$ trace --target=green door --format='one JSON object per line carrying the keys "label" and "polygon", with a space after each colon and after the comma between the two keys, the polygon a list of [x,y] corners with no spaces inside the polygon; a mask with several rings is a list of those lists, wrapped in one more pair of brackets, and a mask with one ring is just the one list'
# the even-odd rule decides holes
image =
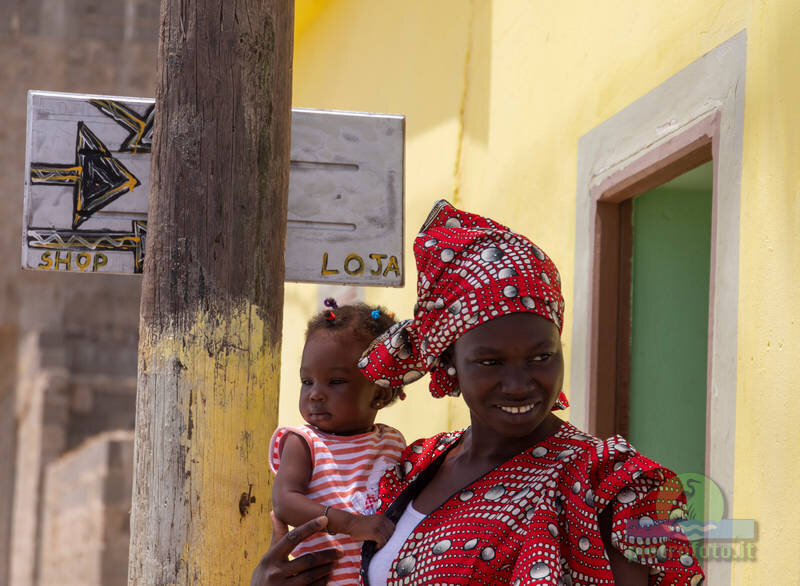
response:
{"label": "green door", "polygon": [[631,280],[631,332],[629,416],[629,439],[642,453],[680,474],[691,473],[704,474],[705,466],[709,286],[713,170],[711,161],[633,200],[633,250]]}

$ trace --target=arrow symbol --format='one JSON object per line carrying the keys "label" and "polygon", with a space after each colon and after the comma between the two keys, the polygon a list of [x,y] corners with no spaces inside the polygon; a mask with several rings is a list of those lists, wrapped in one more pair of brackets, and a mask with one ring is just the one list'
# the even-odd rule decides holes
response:
{"label": "arrow symbol", "polygon": [[88,219],[97,211],[103,208],[125,193],[132,190],[141,183],[119,160],[113,157],[107,148],[81,120],[78,124],[75,165],[44,163],[32,163],[30,175],[32,184],[54,185],[74,185],[73,198],[73,211],[72,228],[75,229]]}
{"label": "arrow symbol", "polygon": [[119,232],[60,230],[45,228],[28,228],[27,233],[27,243],[30,248],[57,250],[99,252],[97,251],[130,252],[134,253],[134,273],[142,273],[143,269],[144,253],[147,229],[147,222],[142,220],[133,220],[131,232]]}
{"label": "arrow symbol", "polygon": [[154,104],[149,106],[144,114],[140,114],[121,103],[111,100],[100,100],[94,99],[89,101],[103,113],[117,122],[130,133],[120,147],[120,151],[128,151],[134,153],[145,153],[151,151],[152,142],[154,111]]}

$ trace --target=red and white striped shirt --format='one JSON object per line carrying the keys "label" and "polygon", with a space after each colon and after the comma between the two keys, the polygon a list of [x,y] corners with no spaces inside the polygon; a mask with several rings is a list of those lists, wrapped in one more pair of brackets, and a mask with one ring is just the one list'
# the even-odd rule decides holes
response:
{"label": "red and white striped shirt", "polygon": [[[350,436],[332,435],[307,425],[299,427],[279,427],[272,436],[269,452],[271,470],[277,474],[284,442],[288,433],[294,433],[304,439],[309,447],[313,469],[307,495],[311,499],[321,504],[364,515],[374,514],[379,505],[378,490],[379,482],[385,471],[396,465],[405,447],[405,440],[399,431],[383,424],[375,424],[372,431],[362,434]],[[344,534],[331,535],[320,533],[300,544],[293,552],[294,556],[329,548],[339,549],[343,554],[333,571],[328,584],[333,586],[358,584],[361,563],[361,543]]]}

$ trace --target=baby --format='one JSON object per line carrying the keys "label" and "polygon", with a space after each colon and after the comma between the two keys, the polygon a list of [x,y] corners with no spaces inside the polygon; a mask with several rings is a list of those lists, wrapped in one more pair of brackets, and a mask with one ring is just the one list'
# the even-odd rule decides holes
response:
{"label": "baby", "polygon": [[273,491],[273,506],[276,517],[294,527],[321,515],[328,517],[328,535],[321,534],[302,543],[294,551],[294,556],[331,547],[341,550],[342,555],[332,573],[328,585],[358,584],[362,541],[375,541],[380,548],[393,533],[394,524],[382,515],[374,514],[378,504],[378,483],[385,470],[396,464],[405,446],[403,435],[394,428],[374,422],[378,410],[394,402],[403,392],[380,387],[364,377],[356,363],[371,341],[394,324],[394,319],[381,308],[360,304],[337,307],[335,301],[328,299],[324,302],[329,309],[318,314],[308,323],[300,370],[301,389],[299,407],[306,425],[299,427],[279,427],[272,438],[270,448],[270,467],[276,475]]}

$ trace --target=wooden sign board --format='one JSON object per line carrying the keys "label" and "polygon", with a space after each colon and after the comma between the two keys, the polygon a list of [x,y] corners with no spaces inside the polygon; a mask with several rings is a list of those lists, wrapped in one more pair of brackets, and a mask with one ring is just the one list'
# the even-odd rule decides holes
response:
{"label": "wooden sign board", "polygon": [[[76,272],[141,273],[147,230],[150,155],[153,128],[154,100],[150,99],[32,91],[28,95],[28,105],[22,249],[22,268]],[[290,281],[399,287],[403,286],[404,152],[405,120],[403,116],[317,110],[293,109],[291,158],[286,251],[286,279]]]}

